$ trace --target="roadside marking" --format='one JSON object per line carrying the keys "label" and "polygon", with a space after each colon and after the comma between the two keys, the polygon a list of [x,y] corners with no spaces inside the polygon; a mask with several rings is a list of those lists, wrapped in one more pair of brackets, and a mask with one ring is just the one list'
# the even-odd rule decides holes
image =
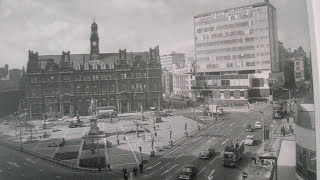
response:
{"label": "roadside marking", "polygon": [[149,167],[144,170],[147,170],[152,169],[153,168],[162,163],[163,162],[158,162],[157,164]]}
{"label": "roadside marking", "polygon": [[232,126],[236,123],[234,121],[233,123],[228,126]]}
{"label": "roadside marking", "polygon": [[17,167],[19,167],[21,166],[17,165],[17,163],[7,162],[10,164]]}
{"label": "roadside marking", "polygon": [[32,160],[27,158],[26,160],[32,163],[36,164],[36,162],[32,161]]}
{"label": "roadside marking", "polygon": [[214,170],[213,169],[208,177],[208,180],[212,180],[213,178],[213,173],[216,171]]}
{"label": "roadside marking", "polygon": [[207,141],[207,143],[209,143],[217,137],[213,137],[213,138]]}
{"label": "roadside marking", "polygon": [[205,166],[200,172],[199,170],[199,173],[196,174],[198,175],[207,168]]}
{"label": "roadside marking", "polygon": [[214,162],[222,153],[222,152],[214,158],[209,164],[213,164],[211,163]]}
{"label": "roadside marking", "polygon": [[167,173],[177,166],[179,165],[177,164],[174,165],[174,166],[167,170],[163,173],[162,172],[161,176]]}
{"label": "roadside marking", "polygon": [[172,162],[168,162],[168,163],[160,168],[161,169],[162,169],[171,163]]}
{"label": "roadside marking", "polygon": [[196,141],[201,138],[201,136],[197,138],[191,141],[194,141],[192,142]]}
{"label": "roadside marking", "polygon": [[185,154],[183,153],[181,154],[177,157],[174,159],[176,160]]}
{"label": "roadside marking", "polygon": [[225,144],[229,139],[228,137],[224,142],[223,141],[221,145]]}

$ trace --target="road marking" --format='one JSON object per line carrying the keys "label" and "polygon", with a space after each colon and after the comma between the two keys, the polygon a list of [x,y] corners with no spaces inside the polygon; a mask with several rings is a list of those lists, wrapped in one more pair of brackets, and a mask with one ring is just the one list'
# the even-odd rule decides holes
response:
{"label": "road marking", "polygon": [[207,168],[205,166],[200,172],[199,170],[199,173],[196,174],[198,175]]}
{"label": "road marking", "polygon": [[157,164],[149,167],[144,170],[147,170],[152,169],[153,168],[162,163],[163,162],[158,162]]}
{"label": "road marking", "polygon": [[233,123],[228,126],[232,126],[236,123],[234,121]]}
{"label": "road marking", "polygon": [[177,172],[181,171],[184,167],[182,167],[175,172]]}
{"label": "road marking", "polygon": [[4,171],[0,170],[0,173]]}
{"label": "road marking", "polygon": [[195,157],[195,158],[190,161],[193,161],[199,157]]}
{"label": "road marking", "polygon": [[30,159],[25,159],[28,161],[35,164],[37,163],[35,162]]}
{"label": "road marking", "polygon": [[19,167],[21,166],[17,165],[17,163],[7,162],[10,164],[17,167]]}
{"label": "road marking", "polygon": [[213,137],[213,138],[207,141],[207,143],[209,143],[217,137]]}
{"label": "road marking", "polygon": [[185,154],[183,153],[181,154],[177,157],[174,159],[176,160]]}
{"label": "road marking", "polygon": [[224,142],[223,141],[221,145],[225,144],[229,139],[228,137]]}
{"label": "road marking", "polygon": [[61,177],[60,176],[56,176],[56,178],[60,179]]}
{"label": "road marking", "polygon": [[208,180],[212,180],[213,178],[213,173],[216,171],[214,170],[213,169],[208,177]]}
{"label": "road marking", "polygon": [[214,158],[209,164],[213,164],[211,163],[214,162],[222,153],[222,152]]}
{"label": "road marking", "polygon": [[161,174],[161,176],[167,173],[177,166],[179,165],[177,164],[175,165],[169,169],[165,171],[165,172]]}
{"label": "road marking", "polygon": [[244,127],[248,124],[246,122],[242,127]]}
{"label": "road marking", "polygon": [[173,176],[168,176],[170,177],[166,178],[166,180],[168,180]]}
{"label": "road marking", "polygon": [[191,141],[194,141],[192,142],[196,141],[201,138],[201,136],[197,138]]}
{"label": "road marking", "polygon": [[160,168],[161,169],[162,169],[171,163],[172,162],[168,162],[168,163]]}

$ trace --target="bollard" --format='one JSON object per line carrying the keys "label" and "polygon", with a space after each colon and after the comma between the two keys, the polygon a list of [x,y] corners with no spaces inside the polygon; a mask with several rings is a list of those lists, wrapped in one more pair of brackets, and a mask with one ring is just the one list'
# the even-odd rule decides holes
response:
{"label": "bollard", "polygon": [[133,174],[131,171],[130,176],[130,180],[133,180],[134,175]]}

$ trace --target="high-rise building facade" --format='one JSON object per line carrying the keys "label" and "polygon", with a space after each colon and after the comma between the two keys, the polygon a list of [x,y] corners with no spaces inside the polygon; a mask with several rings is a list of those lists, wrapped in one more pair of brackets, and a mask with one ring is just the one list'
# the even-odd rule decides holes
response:
{"label": "high-rise building facade", "polygon": [[284,78],[279,73],[279,62],[276,9],[267,1],[266,2],[235,8],[209,13],[201,14],[194,17],[195,52],[197,65],[196,68],[197,74],[196,81],[193,82],[193,88],[197,90],[198,96],[207,97],[217,103],[220,101],[224,103],[228,102],[239,101],[247,102],[251,98],[256,98],[269,99],[270,95],[270,90],[269,86],[271,77],[280,81]]}
{"label": "high-rise building facade", "polygon": [[162,75],[159,52],[159,47],[151,48],[147,51],[143,52],[129,52],[120,49],[118,53],[100,53],[99,46],[98,25],[94,22],[91,26],[90,49],[90,54],[73,54],[63,51],[61,55],[40,55],[29,50],[29,57],[27,66],[26,81],[26,100],[30,113],[34,116],[42,115],[46,113],[58,112],[61,115],[75,115],[78,113],[81,115],[88,115],[91,100],[94,99],[98,106],[113,106],[120,112],[136,111],[142,108],[147,109],[150,107],[161,107],[162,101],[162,84],[161,77]]}

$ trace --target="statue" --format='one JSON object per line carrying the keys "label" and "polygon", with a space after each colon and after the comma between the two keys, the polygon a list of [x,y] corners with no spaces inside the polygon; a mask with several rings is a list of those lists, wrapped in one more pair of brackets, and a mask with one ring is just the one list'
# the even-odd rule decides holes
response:
{"label": "statue", "polygon": [[89,114],[92,116],[96,116],[97,114],[97,107],[96,102],[92,97],[90,104],[89,110]]}

